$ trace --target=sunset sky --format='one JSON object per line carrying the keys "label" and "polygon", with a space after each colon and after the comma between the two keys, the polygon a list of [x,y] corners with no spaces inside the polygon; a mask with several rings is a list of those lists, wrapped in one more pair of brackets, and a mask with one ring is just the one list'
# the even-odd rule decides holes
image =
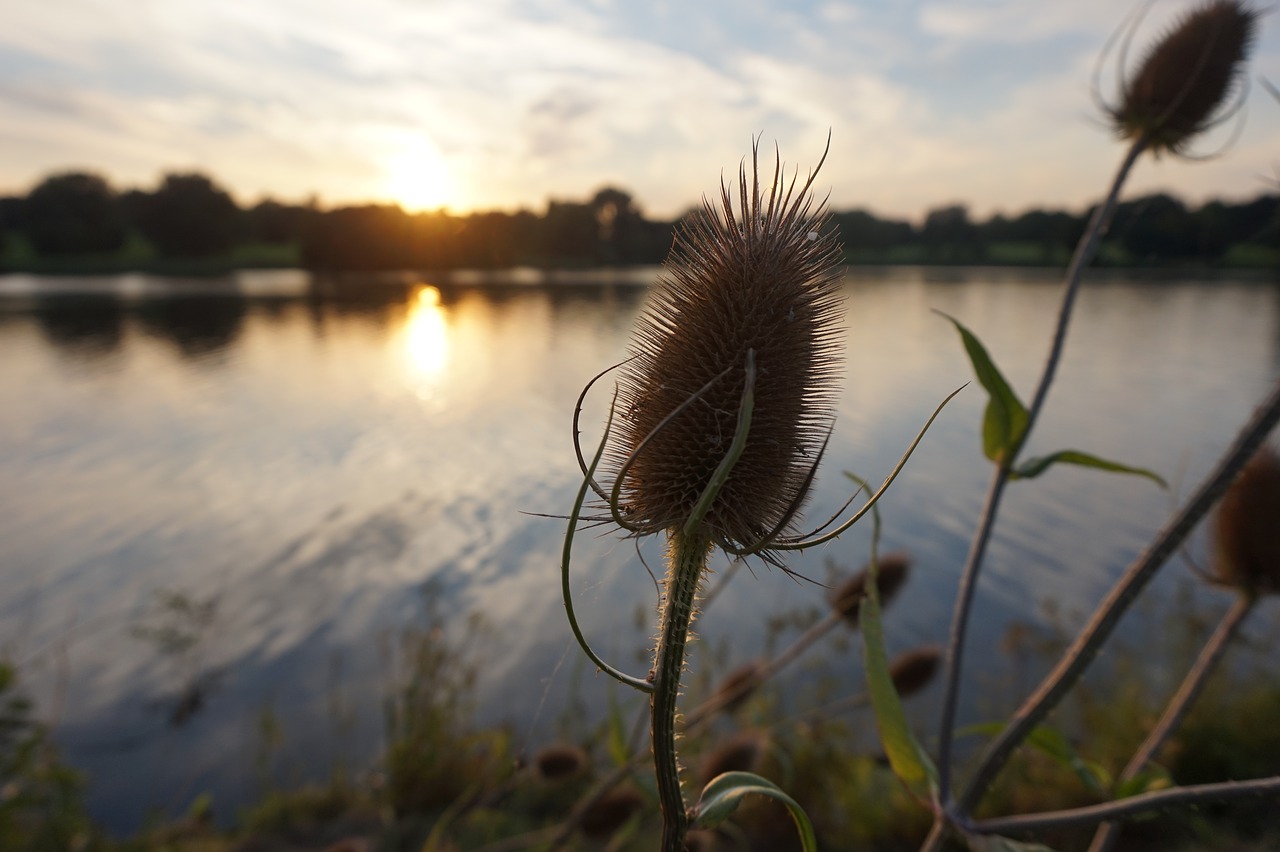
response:
{"label": "sunset sky", "polygon": [[[1105,43],[1137,4],[1104,0],[1050,3],[1027,0],[915,0],[840,2],[613,0],[134,0],[7,0],[0,30],[0,194],[25,194],[43,175],[72,168],[98,171],[119,188],[154,186],[165,171],[200,169],[213,175],[245,205],[269,196],[297,202],[315,195],[323,205],[365,200],[396,200],[411,209],[542,209],[549,197],[581,200],[606,183],[628,189],[651,217],[672,217],[715,189],[722,171],[733,172],[756,134],[802,168],[817,162],[830,129],[833,149],[819,183],[837,209],[866,207],[881,214],[917,219],[932,205],[966,201],[977,216],[1043,206],[1078,208],[1099,196],[1122,153],[1091,98],[1090,83]],[[1256,41],[1242,131],[1231,121],[1199,144],[1202,153],[1226,152],[1210,162],[1145,161],[1131,180],[1129,194],[1167,188],[1194,202],[1209,197],[1242,198],[1273,189],[1280,178],[1280,105],[1255,82],[1259,75],[1280,84],[1280,21],[1266,12]],[[1140,23],[1129,52],[1130,67],[1189,3],[1158,0]],[[1111,51],[1101,77],[1104,97],[1115,93],[1117,51]]]}

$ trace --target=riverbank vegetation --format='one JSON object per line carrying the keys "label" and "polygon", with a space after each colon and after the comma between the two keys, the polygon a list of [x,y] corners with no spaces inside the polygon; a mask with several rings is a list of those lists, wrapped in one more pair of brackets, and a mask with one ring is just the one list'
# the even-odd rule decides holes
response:
{"label": "riverbank vegetation", "polygon": [[[542,212],[410,213],[393,204],[330,207],[265,200],[243,208],[211,177],[200,174],[169,174],[154,189],[118,191],[102,177],[84,171],[46,177],[25,196],[0,198],[0,271],[54,274],[103,274],[136,271],[183,275],[220,273],[239,268],[303,267],[331,271],[606,267],[660,264],[667,255],[678,222],[650,219],[628,191],[606,186],[586,200],[550,200]],[[885,218],[865,210],[837,211],[830,218],[849,264],[1064,266],[1093,210],[1037,209],[976,220],[965,205],[949,204],[928,211],[919,223]],[[1194,207],[1167,193],[1121,202],[1098,264],[1115,267],[1178,266],[1275,269],[1280,263],[1280,194],[1265,192],[1245,201],[1210,201]]]}
{"label": "riverbank vegetation", "polygon": [[[474,679],[485,662],[468,653],[456,625],[435,622],[404,632],[402,667],[385,695],[387,746],[372,764],[351,772],[335,766],[329,779],[300,789],[268,786],[256,804],[233,814],[197,791],[182,813],[160,814],[131,838],[111,837],[95,826],[84,803],[87,790],[106,779],[84,777],[59,756],[54,736],[25,698],[18,671],[6,663],[0,673],[0,850],[106,852],[296,852],[300,850],[468,850],[575,849],[648,850],[660,822],[646,739],[632,736],[642,702],[619,703],[585,728],[580,720],[561,727],[578,733],[555,742],[520,742],[509,727],[478,729],[472,721]],[[848,666],[861,655],[856,627],[838,613],[850,603],[835,596],[833,628],[817,606],[776,616],[769,626],[775,662],[801,642],[813,647],[798,660],[803,677],[748,678],[711,636],[702,645],[705,655],[689,685],[689,705],[716,709],[688,728],[682,751],[696,780],[729,768],[748,767],[785,787],[807,809],[823,849],[914,850],[929,830],[929,817],[886,766],[863,695],[849,692]],[[1047,728],[1018,756],[984,806],[984,816],[1082,805],[1106,800],[1097,780],[1120,773],[1132,746],[1160,712],[1164,674],[1184,671],[1212,628],[1217,595],[1189,581],[1179,590],[1149,641],[1130,640],[1064,709],[1070,729]],[[1256,777],[1280,766],[1280,685],[1267,671],[1277,632],[1269,627],[1238,646],[1233,664],[1220,670],[1159,761],[1171,784],[1190,784],[1228,777]],[[1280,839],[1280,821],[1264,801],[1170,812],[1129,826],[1118,849],[1270,850]],[[731,824],[715,834],[694,834],[698,850],[787,850],[798,841],[786,811],[765,800],[744,805]],[[1068,627],[1012,627],[994,672],[1038,671],[1068,643]],[[927,661],[937,652],[924,647],[899,654],[895,674],[909,708],[929,703],[938,689]],[[1081,848],[1093,831],[1089,828],[1045,838],[1057,849]],[[991,682],[992,701],[1020,684]],[[280,719],[278,737],[289,738],[288,719]]]}

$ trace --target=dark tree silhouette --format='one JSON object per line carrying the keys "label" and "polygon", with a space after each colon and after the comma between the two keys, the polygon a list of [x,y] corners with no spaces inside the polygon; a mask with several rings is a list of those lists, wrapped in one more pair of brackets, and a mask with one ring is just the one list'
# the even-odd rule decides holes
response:
{"label": "dark tree silhouette", "polygon": [[42,255],[59,256],[109,253],[119,250],[124,244],[126,237],[125,223],[116,195],[104,179],[94,174],[74,172],[51,176],[36,186],[26,198],[21,214],[22,229],[35,251]]}
{"label": "dark tree silhouette", "polygon": [[1111,234],[1128,251],[1138,259],[1153,260],[1157,258],[1186,258],[1196,256],[1200,247],[1195,221],[1181,201],[1167,194],[1155,194],[1119,204],[1111,227]]}
{"label": "dark tree silhouette", "polygon": [[318,214],[313,206],[287,205],[267,198],[244,212],[244,237],[251,242],[284,245],[301,243],[311,217]]}
{"label": "dark tree silhouette", "polygon": [[967,206],[955,204],[929,210],[920,233],[921,241],[931,259],[949,262],[970,262],[981,259],[984,254],[980,230],[970,220]]}
{"label": "dark tree silhouette", "polygon": [[226,252],[240,240],[241,212],[229,194],[204,175],[196,173],[167,175],[156,192],[137,200],[139,228],[161,255],[175,257],[200,257]]}

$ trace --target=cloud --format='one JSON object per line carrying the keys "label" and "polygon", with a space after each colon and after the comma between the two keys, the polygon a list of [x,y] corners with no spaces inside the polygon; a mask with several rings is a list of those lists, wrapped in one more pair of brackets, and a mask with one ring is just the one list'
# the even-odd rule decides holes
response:
{"label": "cloud", "polygon": [[[462,0],[310,0],[173,0],[136,4],[128,16],[102,0],[16,6],[0,39],[0,111],[0,191],[19,192],[56,167],[89,166],[124,184],[150,184],[163,169],[201,167],[249,200],[265,192],[296,199],[317,191],[325,202],[366,199],[386,191],[386,165],[417,137],[444,156],[465,207],[535,206],[548,197],[581,197],[608,182],[627,187],[653,215],[674,215],[714,186],[721,169],[734,169],[758,132],[791,162],[813,163],[830,129],[835,146],[825,172],[835,204],[914,216],[931,203],[966,198],[979,207],[1077,198],[1110,152],[1107,134],[1090,125],[1088,86],[1093,60],[1124,12],[1101,0],[1064,5],[934,0],[920,4],[822,3],[798,8],[764,0],[688,7],[567,0],[479,4]],[[1280,150],[1280,128],[1251,119],[1236,155]],[[1137,41],[1185,4],[1161,4],[1142,25]],[[1280,56],[1269,46],[1257,66],[1275,79]],[[1240,168],[1262,171],[1270,162],[1253,159]]]}

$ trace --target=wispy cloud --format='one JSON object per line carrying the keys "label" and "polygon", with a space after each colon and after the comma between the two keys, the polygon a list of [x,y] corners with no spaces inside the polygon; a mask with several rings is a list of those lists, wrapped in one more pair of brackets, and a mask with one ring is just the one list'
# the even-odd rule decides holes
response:
{"label": "wispy cloud", "polygon": [[[1098,52],[1128,10],[1105,0],[1050,5],[1015,2],[785,3],[778,1],[632,4],[607,0],[542,0],[532,3],[438,0],[151,2],[124,7],[98,0],[15,5],[0,39],[0,191],[21,192],[52,169],[93,167],[123,185],[152,184],[164,169],[199,168],[216,175],[247,201],[266,193],[297,198],[316,192],[328,202],[389,196],[388,165],[423,145],[443,158],[458,192],[454,205],[488,207],[538,206],[548,197],[580,197],[609,182],[629,188],[650,211],[669,216],[695,201],[721,169],[734,169],[755,132],[778,142],[787,161],[811,164],[830,130],[835,140],[825,175],[834,203],[916,217],[927,204],[961,199],[977,208],[1085,203],[1113,153],[1106,131],[1094,125],[1088,84]],[[1260,97],[1239,145],[1218,165],[1148,173],[1206,193],[1248,193],[1248,175],[1270,171],[1269,151],[1280,151],[1280,106]],[[1162,3],[1144,20],[1137,43],[1188,4]],[[1275,40],[1259,40],[1258,70],[1275,75],[1280,59]]]}

